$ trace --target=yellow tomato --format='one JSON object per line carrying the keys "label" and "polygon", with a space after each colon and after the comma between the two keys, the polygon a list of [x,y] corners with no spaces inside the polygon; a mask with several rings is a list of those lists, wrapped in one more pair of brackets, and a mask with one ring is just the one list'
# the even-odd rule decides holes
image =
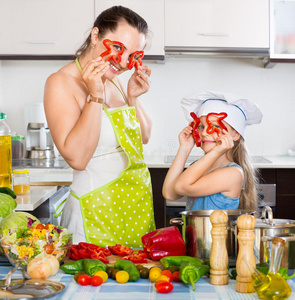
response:
{"label": "yellow tomato", "polygon": [[116,281],[119,283],[126,283],[129,279],[129,275],[126,271],[122,270],[120,272],[119,270],[116,274]]}
{"label": "yellow tomato", "polygon": [[149,274],[149,278],[152,282],[156,282],[159,277],[160,277],[162,270],[161,268],[157,267],[152,267],[150,270]]}
{"label": "yellow tomato", "polygon": [[163,280],[169,282],[169,278],[165,275],[160,275],[156,280],[156,282],[160,280]]}
{"label": "yellow tomato", "polygon": [[102,278],[103,279],[103,283],[107,281],[108,277],[108,274],[104,271],[97,271],[94,275],[94,276],[98,276]]}

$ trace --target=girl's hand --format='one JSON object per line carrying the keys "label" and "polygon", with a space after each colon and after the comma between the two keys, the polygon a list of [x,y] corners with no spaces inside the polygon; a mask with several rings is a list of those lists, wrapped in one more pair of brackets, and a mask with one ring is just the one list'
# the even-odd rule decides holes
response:
{"label": "girl's hand", "polygon": [[183,147],[191,150],[193,147],[195,143],[194,140],[192,133],[193,128],[189,125],[188,125],[181,131],[178,137],[179,139],[180,147]]}
{"label": "girl's hand", "polygon": [[104,84],[102,80],[102,78],[106,71],[108,70],[109,66],[109,62],[105,62],[100,56],[96,59],[88,61],[81,73],[82,78],[86,85],[90,94],[95,97],[99,97],[103,98],[104,90]]}
{"label": "girl's hand", "polygon": [[150,77],[151,73],[151,69],[149,67],[142,65],[144,66],[139,66],[138,69],[135,69],[134,72],[129,80],[127,87],[127,91],[128,99],[134,99],[145,93],[149,90],[151,82]]}
{"label": "girl's hand", "polygon": [[219,134],[216,140],[216,145],[212,150],[217,152],[220,154],[222,154],[226,152],[234,147],[234,144],[233,137],[225,130],[223,128],[221,134]]}

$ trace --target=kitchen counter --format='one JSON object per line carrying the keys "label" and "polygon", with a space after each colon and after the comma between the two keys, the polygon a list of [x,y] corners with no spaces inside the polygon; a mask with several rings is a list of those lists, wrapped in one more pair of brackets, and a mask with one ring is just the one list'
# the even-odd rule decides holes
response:
{"label": "kitchen counter", "polygon": [[30,194],[21,196],[19,194],[16,199],[17,205],[15,211],[33,211],[50,197],[57,191],[57,186],[31,186]]}
{"label": "kitchen counter", "polygon": [[[79,286],[73,279],[73,275],[69,275],[60,270],[57,274],[47,279],[50,280],[57,281],[65,285],[65,289],[56,296],[50,299],[55,300],[63,299],[80,300],[81,298],[89,300],[99,299],[108,300],[114,299],[115,300],[137,299],[144,300],[190,300],[195,299],[200,300],[205,299],[209,300],[241,299],[245,300],[250,299],[258,299],[257,294],[255,293],[244,294],[235,292],[236,280],[229,280],[229,285],[217,286],[211,285],[209,282],[209,278],[203,276],[196,284],[196,289],[194,292],[191,287],[182,283],[174,283],[174,288],[172,292],[168,294],[161,294],[157,293],[153,283],[146,279],[140,279],[136,282],[129,282],[125,284],[118,284],[115,280],[109,279],[105,283],[98,287],[88,286]],[[295,278],[288,280],[288,282],[292,290],[292,295],[287,299],[294,300],[295,298]],[[0,268],[0,278],[4,279],[11,268],[12,267],[7,265]],[[17,271],[13,274],[13,278],[21,278],[21,273]]]}
{"label": "kitchen counter", "polygon": [[[72,181],[73,177],[73,170],[68,166],[64,168],[29,168],[30,173],[31,185],[55,185],[59,186],[70,185]],[[252,164],[255,168],[268,169],[275,169],[279,168],[290,169],[295,169],[295,156],[280,156],[264,157],[256,156]],[[145,161],[149,169],[150,168],[169,168],[173,159],[171,156],[153,156],[145,155]],[[185,166],[188,167],[195,157],[192,157]]]}

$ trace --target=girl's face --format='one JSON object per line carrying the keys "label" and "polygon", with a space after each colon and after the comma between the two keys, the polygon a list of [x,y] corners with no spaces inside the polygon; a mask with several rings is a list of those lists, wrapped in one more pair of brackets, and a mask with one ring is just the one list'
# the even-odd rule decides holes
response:
{"label": "girl's face", "polygon": [[[219,135],[215,132],[211,133],[213,134],[208,134],[207,131],[208,126],[209,126],[206,120],[206,116],[201,116],[200,119],[200,123],[198,127],[199,134],[201,139],[201,147],[205,153],[209,152],[213,148],[216,146],[216,142]],[[217,122],[217,116],[212,115],[208,117],[212,125],[212,128],[218,128],[222,135],[222,129],[218,123]],[[233,138],[239,136],[239,135],[236,130],[235,130],[227,123],[223,120],[222,119],[222,123],[226,126],[228,132]]]}
{"label": "girl's face", "polygon": [[[125,21],[121,21],[118,25],[117,29],[113,32],[109,31],[102,39],[98,39],[98,49],[95,55],[100,55],[107,50],[103,42],[106,39],[119,42],[124,45],[124,50],[121,56],[121,62],[117,63],[112,59],[110,59],[110,63],[109,70],[105,73],[104,77],[110,80],[116,76],[128,70],[128,61],[131,56],[134,52],[143,50],[146,42],[144,33],[139,33],[137,29],[131,26]],[[110,55],[114,55],[122,50],[119,44],[118,45],[114,44],[111,48],[112,52]],[[108,55],[107,55],[102,58],[105,60],[107,59]]]}

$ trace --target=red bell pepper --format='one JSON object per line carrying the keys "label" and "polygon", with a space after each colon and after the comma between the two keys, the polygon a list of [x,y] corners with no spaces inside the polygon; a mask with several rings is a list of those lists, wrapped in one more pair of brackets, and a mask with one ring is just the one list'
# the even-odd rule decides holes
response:
{"label": "red bell pepper", "polygon": [[200,123],[200,118],[198,118],[196,114],[193,112],[190,113],[191,117],[195,120],[189,124],[191,125],[189,126],[193,127],[193,136],[197,147],[200,147],[201,145],[201,139],[199,134],[198,127]]}
{"label": "red bell pepper", "polygon": [[69,249],[68,254],[67,252],[68,257],[74,260],[78,260],[86,258],[95,258],[100,260],[105,263],[109,262],[106,256],[110,256],[111,254],[110,250],[107,249],[96,245],[84,242],[81,242],[77,245],[72,245]]}
{"label": "red bell pepper", "polygon": [[135,68],[138,68],[139,65],[142,66],[142,59],[144,55],[144,51],[137,51],[133,53],[129,59],[128,68],[130,71],[135,65]]}
{"label": "red bell pepper", "polygon": [[147,257],[147,253],[146,253],[142,251],[143,252],[138,252],[131,254],[127,256],[125,256],[121,259],[129,260],[133,262],[134,263],[148,263]]}
{"label": "red bell pepper", "polygon": [[[108,57],[107,57],[106,61],[110,61],[112,59],[114,62],[119,63],[121,62],[121,55],[123,54],[124,50],[124,45],[121,43],[117,41],[112,41],[108,39],[104,39],[103,42],[104,46],[108,49],[99,56],[103,57],[109,55]],[[121,50],[119,50],[113,47],[116,46],[120,49]],[[108,54],[112,54],[110,55]]]}
{"label": "red bell pepper", "polygon": [[186,246],[180,233],[176,226],[169,227],[163,228],[150,232],[142,237],[142,241],[144,250],[147,254],[149,258],[155,261],[160,259],[165,256],[181,256],[185,255],[186,250]]}
{"label": "red bell pepper", "polygon": [[112,254],[122,256],[131,255],[133,252],[134,251],[130,248],[126,246],[119,244],[117,244],[113,246],[108,246],[108,248],[111,252]]}
{"label": "red bell pepper", "polygon": [[218,116],[217,119],[217,124],[223,129],[227,131],[227,130],[226,126],[222,123],[222,120],[227,117],[227,113],[223,112],[218,114],[216,113],[209,113],[206,118],[206,119],[208,126],[206,132],[209,134],[213,134],[215,131],[218,134],[220,134],[220,129],[215,126],[214,127],[209,119],[209,118],[211,115]]}

